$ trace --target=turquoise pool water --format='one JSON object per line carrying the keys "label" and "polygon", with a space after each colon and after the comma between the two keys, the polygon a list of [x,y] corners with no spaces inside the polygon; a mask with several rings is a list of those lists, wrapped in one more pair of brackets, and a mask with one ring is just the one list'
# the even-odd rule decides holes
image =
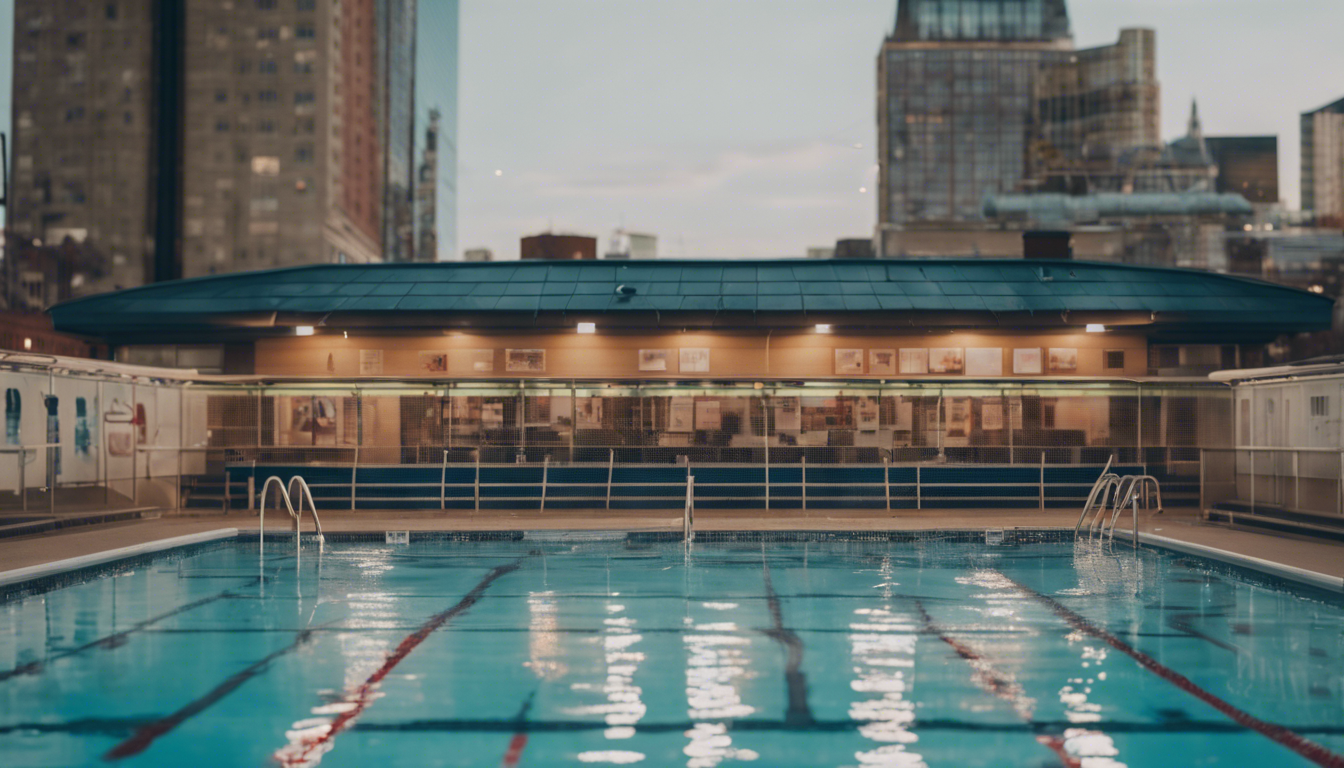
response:
{"label": "turquoise pool water", "polygon": [[319,556],[316,544],[268,540],[262,561],[255,541],[218,544],[162,556],[109,576],[0,603],[0,766],[558,766],[562,765],[723,766],[1338,766],[1344,747],[1344,612],[1340,605],[1177,555],[1070,543],[987,545],[933,537],[910,542],[700,542],[688,553],[680,543],[616,540],[432,541],[405,546],[329,541]]}

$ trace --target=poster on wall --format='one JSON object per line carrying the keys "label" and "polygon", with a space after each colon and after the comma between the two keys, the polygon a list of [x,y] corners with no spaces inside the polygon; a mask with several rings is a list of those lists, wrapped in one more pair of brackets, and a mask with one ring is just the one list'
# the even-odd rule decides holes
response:
{"label": "poster on wall", "polygon": [[963,348],[933,348],[928,351],[929,355],[929,373],[963,373],[965,363]]}
{"label": "poster on wall", "polygon": [[896,405],[894,430],[899,431],[909,432],[913,430],[913,400],[904,398],[900,398]]}
{"label": "poster on wall", "polygon": [[1077,371],[1078,359],[1078,350],[1074,348],[1050,348],[1048,353],[1049,367],[1050,371],[1056,373],[1071,373]]}
{"label": "poster on wall", "polygon": [[506,372],[539,373],[546,371],[546,349],[506,349]]}
{"label": "poster on wall", "polygon": [[861,431],[876,431],[879,426],[879,405],[876,398],[868,397],[861,397],[856,402],[854,408],[855,428]]}
{"label": "poster on wall", "polygon": [[709,362],[710,349],[706,348],[680,348],[679,353],[679,369],[681,373],[708,373],[710,369]]}
{"label": "poster on wall", "polygon": [[896,351],[892,349],[872,349],[869,353],[869,372],[873,375],[893,375],[897,372],[896,363]]}
{"label": "poster on wall", "polygon": [[929,351],[923,348],[917,349],[901,348],[899,352],[899,373],[904,374],[927,374],[929,370]]}
{"label": "poster on wall", "polygon": [[984,397],[981,402],[981,426],[984,431],[1002,430],[1004,426],[1004,418],[1002,397]]}
{"label": "poster on wall", "polygon": [[1003,372],[1003,356],[1000,348],[968,348],[966,352],[966,374],[974,376],[1001,376]]}
{"label": "poster on wall", "polygon": [[799,397],[783,397],[775,400],[775,431],[798,431],[801,427],[801,415]]}
{"label": "poster on wall", "polygon": [[692,398],[686,397],[673,397],[670,404],[668,431],[673,432],[684,432],[688,433],[694,431],[694,402]]}
{"label": "poster on wall", "polygon": [[379,349],[361,349],[359,352],[359,372],[361,376],[375,376],[382,375],[384,370],[383,350]]}
{"label": "poster on wall", "polygon": [[471,363],[473,372],[494,372],[494,349],[474,349],[469,352],[471,352]]}
{"label": "poster on wall", "polygon": [[695,401],[695,426],[697,430],[717,430],[721,428],[721,409],[719,400],[710,400],[703,399]]}
{"label": "poster on wall", "polygon": [[603,399],[599,397],[589,397],[587,398],[579,398],[576,403],[576,411],[577,421],[579,428],[601,428],[603,417]]}
{"label": "poster on wall", "polygon": [[834,349],[834,372],[838,375],[844,375],[863,374],[864,349]]}
{"label": "poster on wall", "polygon": [[133,455],[135,443],[135,418],[133,408],[119,398],[113,397],[103,415],[103,424],[108,454],[113,457],[129,457]]}
{"label": "poster on wall", "polygon": [[641,372],[650,371],[667,371],[670,354],[670,349],[641,349],[639,352],[639,369]]}
{"label": "poster on wall", "polygon": [[1013,356],[1013,374],[1039,374],[1043,373],[1041,348],[1015,348]]}
{"label": "poster on wall", "polygon": [[419,365],[421,373],[440,373],[447,372],[448,368],[448,356],[446,352],[432,351],[419,351]]}
{"label": "poster on wall", "polygon": [[946,423],[945,444],[951,446],[961,446],[968,445],[972,426],[971,398],[947,398],[946,403]]}

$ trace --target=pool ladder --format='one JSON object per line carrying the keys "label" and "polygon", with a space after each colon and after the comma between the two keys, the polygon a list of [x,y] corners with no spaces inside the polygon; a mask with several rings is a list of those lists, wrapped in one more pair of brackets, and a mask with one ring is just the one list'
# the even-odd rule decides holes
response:
{"label": "pool ladder", "polygon": [[[1091,513],[1092,518],[1088,524],[1089,537],[1096,531],[1102,537],[1108,536],[1113,540],[1116,526],[1121,512],[1128,506],[1132,511],[1133,545],[1136,550],[1139,542],[1138,512],[1139,504],[1142,499],[1146,509],[1150,490],[1155,497],[1157,505],[1156,510],[1160,514],[1163,507],[1159,480],[1150,475],[1119,475],[1110,471],[1110,460],[1091,490],[1075,528],[1076,534]],[[1107,513],[1109,507],[1109,519]]]}
{"label": "pool ladder", "polygon": [[[286,510],[294,522],[295,543],[297,548],[299,543],[301,516],[303,509],[303,500],[307,500],[315,524],[319,546],[325,541],[311,491],[305,479],[298,475],[292,476],[287,487],[281,478],[273,475],[266,480],[259,495],[260,520],[259,525],[259,548],[264,550],[264,518],[268,491],[274,485],[277,489]],[[298,497],[298,508],[293,504],[296,486]]]}

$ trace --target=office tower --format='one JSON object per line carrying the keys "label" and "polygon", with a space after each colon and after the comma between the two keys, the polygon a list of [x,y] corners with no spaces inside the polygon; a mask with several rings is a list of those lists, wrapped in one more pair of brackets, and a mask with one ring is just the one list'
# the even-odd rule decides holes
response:
{"label": "office tower", "polygon": [[597,238],[588,236],[569,234],[557,234],[548,232],[521,238],[520,245],[520,258],[524,260],[596,260]]}
{"label": "office tower", "polygon": [[27,239],[81,244],[79,262],[68,270],[75,295],[170,278],[318,262],[375,260],[399,257],[410,204],[413,81],[415,0],[250,0],[228,3],[211,0],[124,0],[95,4],[16,0],[15,90],[13,103],[15,175],[9,228]]}
{"label": "office tower", "polygon": [[1331,225],[1344,226],[1344,98],[1301,115],[1301,209],[1315,214],[1318,222]]}
{"label": "office tower", "polygon": [[1216,137],[1206,137],[1205,141],[1212,160],[1217,167],[1216,191],[1238,193],[1254,204],[1270,204],[1279,202],[1278,179],[1278,136],[1220,136]]}
{"label": "office tower", "polygon": [[429,124],[426,130],[424,152],[417,174],[416,191],[416,215],[417,227],[415,257],[417,261],[430,262],[438,260],[437,211],[438,151],[441,112],[434,108],[429,114]]}
{"label": "office tower", "polygon": [[610,260],[649,260],[657,258],[657,237],[652,234],[633,232],[622,228],[614,229],[607,251],[602,258]]}
{"label": "office tower", "polygon": [[1063,61],[1071,54],[1072,40],[1064,0],[899,0],[895,27],[878,56],[879,188],[879,228],[915,223],[980,220],[981,199],[988,193],[1013,191],[1024,177],[1033,81],[1042,64]]}
{"label": "office tower", "polygon": [[1159,118],[1159,87],[1155,73],[1155,34],[1151,29],[1123,29],[1116,44],[1077,51],[1058,62],[1044,64],[1032,82],[1032,135],[1029,147],[1029,165],[1033,183],[1042,184],[1051,176],[1080,174],[1113,167],[1141,148],[1160,147]]}

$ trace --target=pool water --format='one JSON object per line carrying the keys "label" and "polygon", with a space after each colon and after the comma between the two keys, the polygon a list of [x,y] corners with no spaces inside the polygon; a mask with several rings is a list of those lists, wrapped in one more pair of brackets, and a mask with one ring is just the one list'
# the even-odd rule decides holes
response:
{"label": "pool water", "polygon": [[0,603],[0,766],[553,766],[568,765],[721,766],[1261,766],[1344,765],[1344,611],[1340,604],[1182,556],[1081,542],[987,545],[931,536],[910,542],[784,541],[696,543],[550,538],[507,541],[414,541],[408,546],[329,541],[325,546],[268,540],[262,560],[256,541],[232,541],[161,556],[109,576]]}

